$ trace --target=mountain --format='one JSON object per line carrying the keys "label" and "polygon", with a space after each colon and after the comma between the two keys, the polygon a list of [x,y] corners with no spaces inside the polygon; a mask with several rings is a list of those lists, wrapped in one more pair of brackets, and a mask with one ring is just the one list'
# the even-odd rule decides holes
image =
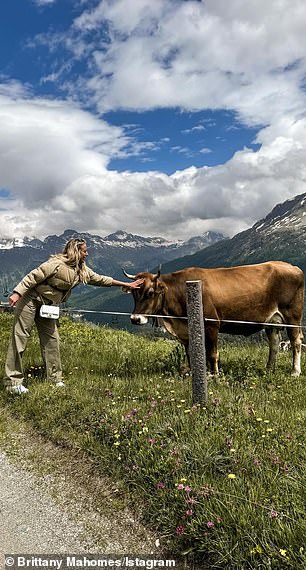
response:
{"label": "mountain", "polygon": [[[203,235],[194,237],[186,241],[181,240],[173,241],[167,240],[161,237],[144,237],[128,233],[124,231],[118,231],[104,237],[70,229],[66,229],[62,235],[50,235],[42,241],[32,237],[5,239],[0,239],[0,260],[1,264],[0,287],[0,294],[4,295],[29,271],[44,261],[51,255],[62,250],[66,242],[71,238],[78,237],[85,239],[87,243],[89,255],[88,263],[96,272],[122,278],[121,266],[125,267],[127,271],[133,273],[151,268],[158,264],[186,255],[191,254],[225,238],[222,234],[214,232],[207,232]],[[88,288],[82,288],[80,293],[84,294]]]}
{"label": "mountain", "polygon": [[[169,241],[159,237],[147,238],[119,231],[104,237],[67,230],[60,236],[49,236],[42,242],[33,238],[25,238],[22,246],[6,244],[12,249],[3,249],[5,242],[1,241],[0,256],[2,271],[2,290],[9,289],[8,280],[14,284],[28,271],[56,251],[60,251],[67,240],[77,235],[86,238],[90,255],[89,264],[95,271],[123,279],[121,269],[122,265],[130,273],[148,269],[155,270],[162,262],[162,274],[190,266],[213,267],[249,264],[273,260],[284,260],[299,266],[306,272],[306,192],[282,203],[276,205],[270,213],[251,227],[230,239],[213,232],[208,232],[202,236],[194,237],[187,241]],[[76,289],[69,300],[69,306],[98,312],[88,315],[89,319],[98,322],[111,322],[125,328],[129,328],[129,319],[126,315],[103,316],[102,311],[130,313],[133,308],[132,295],[123,295],[118,288],[99,288],[87,286]]]}
{"label": "mountain", "polygon": [[[271,212],[263,219],[257,222],[249,229],[237,234],[232,238],[219,241],[195,253],[164,263],[162,267],[162,273],[167,273],[190,266],[211,267],[216,267],[251,264],[272,260],[282,260],[298,265],[306,274],[306,192],[275,206]],[[105,297],[102,304],[96,305],[97,298],[92,294],[91,304],[98,311],[117,311],[128,312],[133,310],[133,301],[130,295],[123,295],[118,293],[113,298]],[[128,317],[118,317],[121,327],[128,327]],[[97,314],[93,318],[98,321],[104,322],[107,318]]]}
{"label": "mountain", "polygon": [[190,266],[215,267],[250,264],[272,260],[283,260],[299,266],[306,272],[306,192],[291,199],[277,205],[273,209],[265,218],[257,222],[249,229],[237,234],[233,238],[224,240],[214,244],[205,249],[179,259],[171,261],[163,265],[163,272],[169,272]]}

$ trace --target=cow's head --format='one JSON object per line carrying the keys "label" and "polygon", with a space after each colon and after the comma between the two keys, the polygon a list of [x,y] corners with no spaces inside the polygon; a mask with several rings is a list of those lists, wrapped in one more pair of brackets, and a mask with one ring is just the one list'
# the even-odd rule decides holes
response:
{"label": "cow's head", "polygon": [[143,284],[137,289],[133,289],[132,292],[135,304],[133,312],[130,317],[133,324],[142,325],[148,323],[148,317],[145,315],[153,315],[157,314],[162,310],[164,301],[164,295],[166,291],[166,286],[160,279],[160,270],[156,275],[148,272],[142,272],[135,275],[128,274],[123,270],[125,276],[132,280],[139,279],[143,279]]}

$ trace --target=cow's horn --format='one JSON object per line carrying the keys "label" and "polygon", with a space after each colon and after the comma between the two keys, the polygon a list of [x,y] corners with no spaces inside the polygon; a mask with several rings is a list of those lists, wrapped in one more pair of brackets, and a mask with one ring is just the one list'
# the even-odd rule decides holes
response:
{"label": "cow's horn", "polygon": [[122,268],[123,274],[128,278],[132,280],[135,280],[136,279],[136,275],[129,274],[124,270],[126,269]]}
{"label": "cow's horn", "polygon": [[158,271],[155,275],[154,273],[153,280],[157,280],[160,276],[161,272],[161,265],[160,263]]}

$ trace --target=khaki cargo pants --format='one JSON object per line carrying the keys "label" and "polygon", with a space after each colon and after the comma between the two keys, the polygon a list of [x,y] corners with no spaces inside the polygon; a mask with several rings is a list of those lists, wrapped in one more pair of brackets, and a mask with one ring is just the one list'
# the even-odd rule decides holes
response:
{"label": "khaki cargo pants", "polygon": [[39,335],[41,352],[46,368],[47,380],[53,382],[62,381],[62,371],[59,346],[59,336],[57,328],[57,321],[53,319],[48,319],[40,317],[39,312],[42,302],[37,298],[37,294],[34,290],[25,294],[18,302],[15,309],[15,315],[13,329],[9,345],[5,367],[4,385],[9,386],[22,384],[24,378],[23,374],[22,357],[26,347],[34,322],[35,322]]}

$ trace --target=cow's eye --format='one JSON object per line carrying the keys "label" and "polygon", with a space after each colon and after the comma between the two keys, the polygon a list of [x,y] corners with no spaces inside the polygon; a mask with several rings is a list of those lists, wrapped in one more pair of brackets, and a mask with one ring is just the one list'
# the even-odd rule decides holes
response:
{"label": "cow's eye", "polygon": [[155,289],[151,288],[147,291],[146,296],[148,298],[152,298],[154,295],[154,290]]}

